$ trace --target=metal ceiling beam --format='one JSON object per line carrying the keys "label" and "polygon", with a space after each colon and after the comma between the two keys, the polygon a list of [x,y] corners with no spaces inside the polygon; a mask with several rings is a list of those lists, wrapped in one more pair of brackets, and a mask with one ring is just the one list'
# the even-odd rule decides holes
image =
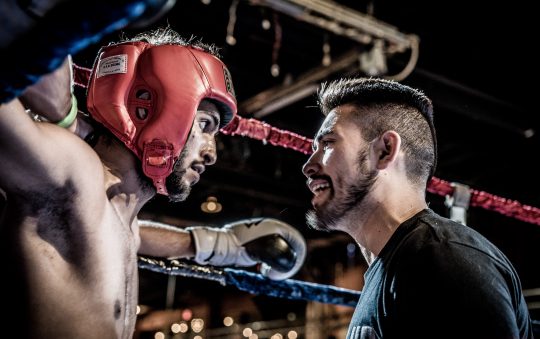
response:
{"label": "metal ceiling beam", "polygon": [[[265,6],[290,16],[300,21],[304,21],[329,31],[335,34],[347,37],[364,45],[379,41],[380,50],[384,55],[417,49],[419,38],[415,34],[403,34],[396,28],[373,17],[328,0],[251,0],[252,4]],[[330,65],[317,67],[303,74],[291,84],[277,86],[264,91],[241,103],[239,107],[240,112],[257,118],[261,118],[315,93],[320,83],[334,74],[346,75],[360,70],[360,50],[355,48],[333,61]],[[407,76],[413,68],[407,67]]]}
{"label": "metal ceiling beam", "polygon": [[262,5],[288,15],[298,20],[307,22],[338,35],[343,36],[364,44],[368,44],[377,39],[381,39],[387,42],[388,52],[402,52],[410,48],[414,40],[418,41],[418,36],[411,34],[406,34],[401,32],[395,27],[384,22],[380,21],[369,15],[357,11],[328,0],[254,0],[253,3]]}
{"label": "metal ceiling beam", "polygon": [[359,59],[360,51],[357,49],[353,49],[336,59],[328,66],[319,66],[301,75],[291,84],[275,86],[256,95],[246,100],[239,105],[239,111],[246,115],[251,115],[256,118],[261,118],[297,101],[298,101],[316,92],[320,82],[324,80],[335,73],[344,74],[353,71],[358,71],[359,67]]}

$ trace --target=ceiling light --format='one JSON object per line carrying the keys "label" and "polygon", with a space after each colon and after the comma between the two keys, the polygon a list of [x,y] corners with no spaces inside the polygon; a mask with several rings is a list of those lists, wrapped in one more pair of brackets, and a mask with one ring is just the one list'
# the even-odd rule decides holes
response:
{"label": "ceiling light", "polygon": [[213,196],[209,196],[206,201],[201,204],[201,210],[206,213],[217,213],[221,211],[222,209],[222,205],[218,202],[217,198]]}

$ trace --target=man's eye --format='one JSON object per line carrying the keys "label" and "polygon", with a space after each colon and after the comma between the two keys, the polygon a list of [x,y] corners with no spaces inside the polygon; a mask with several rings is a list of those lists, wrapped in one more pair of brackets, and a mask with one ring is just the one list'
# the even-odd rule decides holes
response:
{"label": "man's eye", "polygon": [[314,152],[318,151],[320,148],[323,152],[324,151],[331,147],[331,146],[334,142],[334,140],[320,140],[318,143],[314,144],[313,149]]}
{"label": "man's eye", "polygon": [[200,121],[199,119],[199,125],[201,130],[204,131],[207,129],[210,124],[210,121],[205,119],[201,119]]}
{"label": "man's eye", "polygon": [[323,149],[324,150],[328,149],[333,143],[333,140],[324,140],[321,142],[321,146]]}
{"label": "man's eye", "polygon": [[220,121],[218,112],[213,111],[199,110],[197,112],[196,120],[202,133],[217,133],[219,129],[219,121]]}
{"label": "man's eye", "polygon": [[199,120],[199,126],[202,132],[207,133],[211,133],[216,131],[217,127],[216,123],[213,119],[209,119],[203,118]]}

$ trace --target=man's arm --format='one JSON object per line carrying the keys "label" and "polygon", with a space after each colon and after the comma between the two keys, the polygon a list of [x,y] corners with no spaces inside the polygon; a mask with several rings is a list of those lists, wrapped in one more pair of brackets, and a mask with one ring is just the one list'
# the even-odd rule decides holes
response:
{"label": "man's arm", "polygon": [[165,224],[147,220],[139,220],[140,236],[141,242],[138,253],[140,254],[171,259],[180,258],[191,258],[195,256],[195,249],[189,232],[182,229]]}
{"label": "man's arm", "polygon": [[[81,152],[82,141],[58,126],[48,123],[37,123],[29,116],[20,100],[17,98],[0,105],[0,164],[0,185],[7,193],[26,192],[43,188],[63,187],[71,174],[78,173],[72,166],[84,163],[90,166],[100,163],[95,155],[96,161],[92,161],[88,157],[92,152]],[[48,99],[39,94],[36,88],[55,88],[62,93],[69,90],[69,81],[64,86],[56,85],[49,86],[47,82],[56,78],[51,73],[51,77],[47,76],[38,84],[27,89],[25,96],[26,102],[31,102],[30,108],[40,114],[46,114],[48,109],[52,111],[58,110],[45,101],[60,102],[54,95],[63,96],[51,90],[47,92]],[[97,167],[95,173],[102,173]],[[42,98],[31,98],[35,95]],[[88,172],[93,170],[87,167]]]}
{"label": "man's arm", "polygon": [[48,120],[49,122],[56,123],[62,120],[70,110],[72,105],[71,93],[73,89],[71,56],[67,56],[61,66],[54,71],[41,77],[39,81],[25,90],[19,98],[22,104],[33,112]]}
{"label": "man's arm", "polygon": [[9,192],[16,192],[31,187],[38,187],[45,183],[64,184],[57,179],[64,177],[65,165],[60,167],[61,163],[57,146],[52,138],[51,130],[42,124],[35,123],[26,113],[24,108],[17,98],[0,106],[0,157],[2,165],[0,169],[0,186]]}
{"label": "man's arm", "polygon": [[143,220],[139,220],[141,242],[138,254],[170,258],[193,258],[198,264],[221,266],[253,266],[261,263],[260,272],[272,279],[279,280],[288,278],[295,274],[301,267],[305,259],[306,245],[304,238],[295,228],[279,220],[267,218],[256,218],[243,220],[228,224],[221,228],[199,226],[187,228],[183,230],[163,224]]}
{"label": "man's arm", "polygon": [[[51,123],[58,124],[62,121],[65,128],[83,138],[88,134],[89,125],[78,116],[77,103],[74,96],[73,68],[71,56],[67,56],[59,68],[52,72],[44,76],[34,85],[26,89],[19,98],[24,107],[33,113]],[[70,119],[69,114],[72,110],[75,111],[75,119]]]}

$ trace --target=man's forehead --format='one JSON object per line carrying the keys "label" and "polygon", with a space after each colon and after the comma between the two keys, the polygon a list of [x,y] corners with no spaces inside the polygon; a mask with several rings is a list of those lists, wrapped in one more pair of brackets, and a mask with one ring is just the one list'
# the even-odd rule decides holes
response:
{"label": "man's forehead", "polygon": [[199,105],[197,111],[197,115],[201,112],[212,115],[215,120],[216,118],[216,123],[220,124],[219,123],[221,116],[220,111],[216,104],[211,101],[207,100],[203,100]]}
{"label": "man's forehead", "polygon": [[318,131],[317,135],[320,135],[327,134],[333,130],[336,124],[338,119],[338,116],[335,111],[336,110],[332,110],[326,117]]}
{"label": "man's forehead", "polygon": [[325,131],[328,133],[328,131],[334,131],[338,125],[343,126],[349,124],[352,120],[359,108],[352,104],[343,104],[332,109],[327,115],[318,133]]}
{"label": "man's forehead", "polygon": [[219,110],[216,104],[209,100],[205,100],[207,99],[201,101],[197,109],[198,110],[210,112],[215,112],[219,114]]}

